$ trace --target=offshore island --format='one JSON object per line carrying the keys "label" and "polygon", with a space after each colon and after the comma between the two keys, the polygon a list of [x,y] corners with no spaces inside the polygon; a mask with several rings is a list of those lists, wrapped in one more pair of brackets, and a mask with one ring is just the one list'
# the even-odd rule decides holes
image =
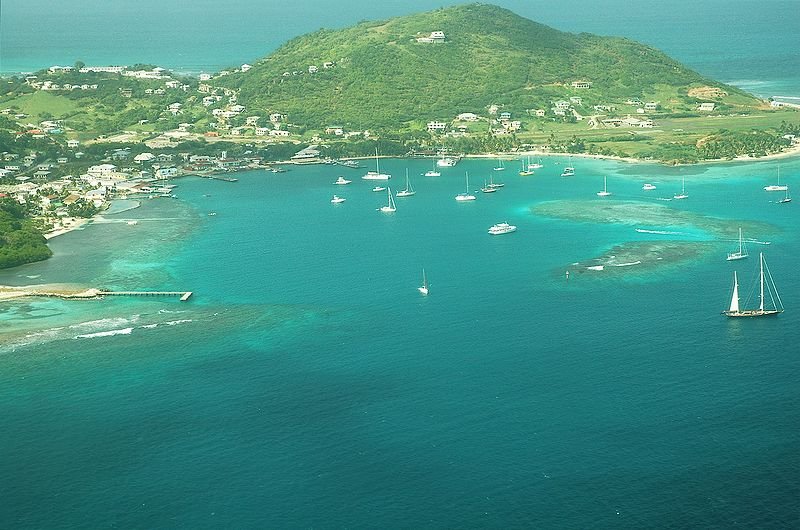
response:
{"label": "offshore island", "polygon": [[800,147],[800,116],[796,107],[783,101],[760,99],[737,88],[705,78],[656,49],[622,38],[561,32],[492,5],[468,4],[382,21],[368,21],[340,30],[322,30],[293,39],[260,61],[194,77],[182,76],[154,65],[56,65],[34,73],[3,79],[0,95],[0,269],[50,257],[46,239],[82,225],[118,198],[171,197],[171,178],[194,175],[234,180],[228,173],[256,167],[282,172],[287,164],[324,163],[358,164],[351,160],[374,155],[452,157],[485,155],[515,159],[526,154],[569,154],[684,164],[716,160],[755,159],[796,153]]}

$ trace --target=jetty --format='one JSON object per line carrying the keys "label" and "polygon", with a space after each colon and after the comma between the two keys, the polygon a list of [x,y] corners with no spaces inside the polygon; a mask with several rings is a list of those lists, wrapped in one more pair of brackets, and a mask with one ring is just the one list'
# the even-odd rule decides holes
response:
{"label": "jetty", "polygon": [[178,297],[181,302],[187,301],[193,296],[193,291],[116,291],[95,288],[83,289],[61,284],[48,284],[50,285],[27,286],[22,287],[0,286],[0,300],[27,297],[45,297],[72,300],[97,300],[109,296],[168,297]]}

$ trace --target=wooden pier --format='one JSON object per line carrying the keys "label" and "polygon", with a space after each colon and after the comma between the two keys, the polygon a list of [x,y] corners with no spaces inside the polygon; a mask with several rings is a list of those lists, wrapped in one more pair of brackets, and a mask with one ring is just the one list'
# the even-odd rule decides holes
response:
{"label": "wooden pier", "polygon": [[99,296],[163,296],[172,297],[176,296],[180,297],[180,301],[187,301],[192,296],[193,292],[189,291],[108,291],[100,290],[98,293]]}

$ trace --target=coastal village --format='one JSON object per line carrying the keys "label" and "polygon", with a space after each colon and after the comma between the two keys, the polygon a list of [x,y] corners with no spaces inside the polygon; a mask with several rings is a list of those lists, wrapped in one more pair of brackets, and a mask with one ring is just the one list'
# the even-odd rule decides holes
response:
{"label": "coastal village", "polygon": [[[14,104],[0,110],[0,123],[13,137],[16,149],[0,152],[0,199],[9,197],[23,205],[48,236],[60,234],[106,208],[113,198],[174,198],[168,179],[188,175],[222,178],[231,171],[260,168],[279,172],[284,164],[338,163],[324,152],[327,142],[376,140],[381,136],[369,130],[352,130],[334,122],[319,130],[309,129],[278,108],[265,113],[254,112],[239,101],[239,90],[218,84],[219,79],[245,74],[255,67],[249,63],[213,74],[201,73],[195,78],[184,78],[157,66],[88,66],[80,62],[72,66],[53,66],[19,80],[18,93],[44,97],[67,96],[74,101],[102,94],[105,106],[122,109],[127,117],[144,108],[157,109],[134,123],[121,123],[122,127],[100,135],[90,127],[75,128],[71,119],[40,111],[35,114]],[[590,79],[564,80],[559,89],[566,96],[551,101],[549,107],[531,108],[516,114],[495,103],[480,109],[466,109],[448,120],[420,118],[429,145],[442,146],[446,140],[473,139],[488,135],[494,139],[512,138],[543,123],[574,123],[583,130],[622,129],[635,138],[637,131],[658,129],[660,117],[676,110],[634,95],[622,101],[599,101]],[[698,101],[692,111],[700,115],[713,116],[726,92],[720,88],[704,87],[689,90],[688,95]],[[332,59],[318,64],[305,64],[281,73],[281,79],[320,76],[339,67]],[[575,144],[523,144],[517,141],[510,151],[571,152]],[[436,30],[414,37],[419,46],[446,45],[448,38],[443,31]],[[435,154],[444,148],[414,149],[404,154]],[[795,134],[786,134],[779,140],[786,146],[797,145]],[[782,101],[771,101],[773,109],[788,105]],[[186,146],[205,145],[204,153]],[[278,149],[267,158],[265,148]]]}

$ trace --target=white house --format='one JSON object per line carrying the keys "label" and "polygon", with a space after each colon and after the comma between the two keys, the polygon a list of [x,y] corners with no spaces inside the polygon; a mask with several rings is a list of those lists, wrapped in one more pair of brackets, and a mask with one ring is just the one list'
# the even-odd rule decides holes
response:
{"label": "white house", "polygon": [[281,137],[289,137],[291,133],[287,130],[282,130],[274,129],[270,131],[270,136]]}
{"label": "white house", "polygon": [[426,37],[422,37],[415,39],[420,43],[441,43],[445,42],[445,35],[443,31],[433,31]]}
{"label": "white house", "polygon": [[253,66],[248,64],[244,63],[246,64],[242,64],[240,68],[241,72],[245,72],[249,71],[252,67]]}
{"label": "white house", "polygon": [[560,110],[566,110],[570,108],[570,106],[569,102],[563,100],[559,100],[559,101],[554,102],[554,108]]}
{"label": "white house", "polygon": [[583,81],[573,81],[571,84],[572,88],[579,89],[586,89],[591,88],[592,85],[591,82]]}
{"label": "white house", "polygon": [[260,117],[258,116],[248,116],[246,119],[246,125],[252,126],[256,126]]}
{"label": "white house", "polygon": [[154,159],[155,155],[152,153],[148,152],[144,152],[144,153],[137,154],[133,159],[134,161],[139,163],[148,162]]}
{"label": "white house", "polygon": [[646,102],[644,106],[645,111],[653,111],[657,110],[658,106],[658,102]]}
{"label": "white house", "polygon": [[255,135],[258,136],[265,136],[269,134],[272,129],[271,129],[267,127],[256,127],[255,130]]}
{"label": "white house", "polygon": [[715,110],[715,103],[711,102],[707,102],[705,103],[701,103],[698,108],[699,111],[704,112],[711,112]]}
{"label": "white house", "polygon": [[108,176],[115,172],[116,166],[112,164],[100,164],[88,168],[87,172],[89,175],[98,177],[103,176]]}
{"label": "white house", "polygon": [[447,126],[448,125],[444,122],[432,121],[427,123],[427,129],[429,132],[442,131],[446,130]]}
{"label": "white house", "polygon": [[457,120],[462,121],[478,121],[479,117],[479,116],[473,113],[467,112],[459,114],[456,118]]}
{"label": "white house", "polygon": [[202,81],[207,81],[211,79],[211,74],[205,73],[201,73],[199,76],[199,80]]}
{"label": "white house", "polygon": [[178,172],[177,167],[164,167],[158,169],[155,173],[155,179],[168,179],[177,176]]}

